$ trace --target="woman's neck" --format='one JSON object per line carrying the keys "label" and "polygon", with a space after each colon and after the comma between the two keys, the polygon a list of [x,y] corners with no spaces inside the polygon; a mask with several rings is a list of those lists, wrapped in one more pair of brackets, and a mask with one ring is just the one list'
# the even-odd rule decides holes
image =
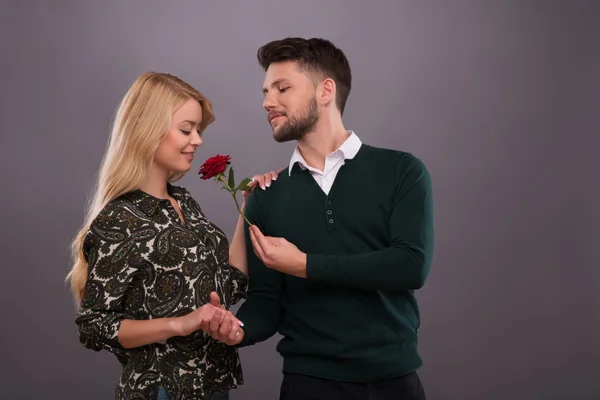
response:
{"label": "woman's neck", "polygon": [[140,186],[140,190],[144,191],[154,197],[161,199],[167,199],[170,197],[168,193],[167,187],[168,177],[168,173],[154,164],[152,166],[144,183]]}

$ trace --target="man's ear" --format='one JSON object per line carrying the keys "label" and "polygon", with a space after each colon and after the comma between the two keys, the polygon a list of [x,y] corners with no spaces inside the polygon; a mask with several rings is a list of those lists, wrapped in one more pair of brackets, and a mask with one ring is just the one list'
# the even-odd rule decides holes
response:
{"label": "man's ear", "polygon": [[320,88],[319,93],[318,100],[321,106],[324,106],[332,102],[335,102],[336,92],[336,85],[333,79],[327,78],[320,83]]}

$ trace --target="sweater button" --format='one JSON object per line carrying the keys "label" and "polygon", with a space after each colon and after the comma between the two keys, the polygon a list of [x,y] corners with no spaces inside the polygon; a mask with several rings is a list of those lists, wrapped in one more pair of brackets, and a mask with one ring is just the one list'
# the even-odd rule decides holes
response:
{"label": "sweater button", "polygon": [[331,215],[332,213],[331,209],[330,211],[329,209],[327,212],[328,215]]}
{"label": "sweater button", "polygon": [[333,224],[332,223],[335,221],[333,219],[329,219],[329,223]]}

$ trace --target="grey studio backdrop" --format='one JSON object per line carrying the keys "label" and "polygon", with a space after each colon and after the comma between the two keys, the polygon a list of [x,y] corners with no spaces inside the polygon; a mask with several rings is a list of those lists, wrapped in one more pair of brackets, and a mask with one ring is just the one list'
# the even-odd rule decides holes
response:
{"label": "grey studio backdrop", "polygon": [[[418,294],[421,310],[420,350],[425,364],[420,373],[430,400],[588,400],[600,398],[600,365],[599,236],[598,143],[600,99],[599,3],[595,1],[459,1],[453,0],[425,1],[294,1],[51,1],[3,0],[0,7],[1,81],[1,254],[0,399],[111,399],[121,369],[112,354],[91,352],[79,345],[71,298],[63,279],[69,268],[67,245],[82,219],[84,203],[103,152],[112,116],[124,92],[137,76],[147,70],[168,71],[190,81],[213,101],[217,121],[207,131],[204,144],[190,174],[180,182],[191,191],[211,219],[232,235],[236,216],[232,199],[212,181],[200,181],[196,173],[201,161],[217,153],[230,154],[239,177],[287,166],[294,144],[275,144],[261,106],[263,73],[255,61],[256,48],[268,41],[291,35],[328,37],[346,52],[355,76],[344,122],[369,144],[411,151],[426,162],[434,179],[436,250],[429,280]],[[246,384],[232,392],[232,399],[277,399],[283,365],[275,349],[279,336],[241,352]]]}

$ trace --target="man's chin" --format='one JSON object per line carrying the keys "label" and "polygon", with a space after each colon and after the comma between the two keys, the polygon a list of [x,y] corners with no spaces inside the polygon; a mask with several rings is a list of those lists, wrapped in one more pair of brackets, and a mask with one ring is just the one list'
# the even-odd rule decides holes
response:
{"label": "man's chin", "polygon": [[284,143],[292,141],[294,141],[298,140],[298,139],[290,137],[274,137],[276,142],[280,143]]}
{"label": "man's chin", "polygon": [[273,133],[273,137],[276,142],[281,143],[282,143],[293,140],[292,139],[292,138],[284,133],[283,134],[279,131],[278,130],[274,130]]}

